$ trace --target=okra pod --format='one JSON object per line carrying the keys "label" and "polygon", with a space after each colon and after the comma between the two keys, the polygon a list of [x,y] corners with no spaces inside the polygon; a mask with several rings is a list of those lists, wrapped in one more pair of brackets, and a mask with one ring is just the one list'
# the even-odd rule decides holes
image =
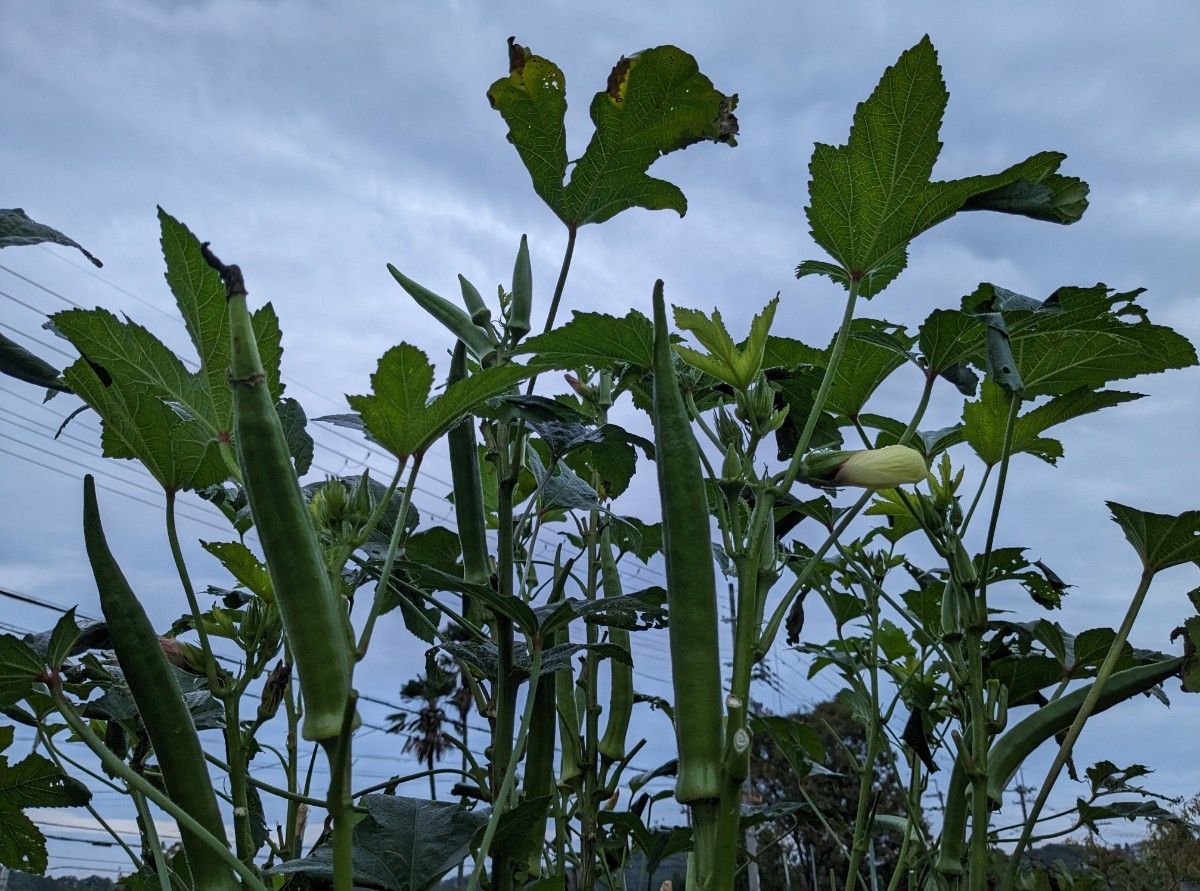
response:
{"label": "okra pod", "polygon": [[[568,663],[567,667],[555,672],[556,703],[561,741],[561,759],[559,775],[559,783],[564,786],[571,785],[581,774],[581,743],[579,711],[577,705],[573,667]],[[553,640],[547,642],[551,647],[567,642],[566,631],[560,630],[554,633]]]}
{"label": "okra pod", "polygon": [[[489,586],[492,577],[486,534],[485,513],[473,417],[470,416],[447,433],[456,521],[464,565],[464,578],[474,584]],[[452,384],[466,378],[466,346],[461,340],[455,346],[449,372],[448,383]]]}
{"label": "okra pod", "polygon": [[[547,672],[536,678],[531,678],[528,695],[535,697],[526,746],[523,790],[526,801],[555,795],[556,789],[554,765],[556,726],[556,694],[555,673]],[[546,811],[534,821],[527,844],[526,858],[531,876],[541,874],[539,865],[545,834]]]}
{"label": "okra pod", "polygon": [[474,323],[464,310],[455,305],[410,279],[389,263],[387,267],[394,278],[415,301],[460,340],[464,342],[473,355],[482,363],[487,364],[495,357],[497,349],[483,329]]}
{"label": "okra pod", "polygon": [[234,445],[254,523],[259,536],[304,699],[303,738],[325,742],[341,734],[350,689],[351,655],[344,604],[333,588],[290,456],[279,417],[271,398],[248,311],[246,291],[237,266],[225,266],[209,253],[210,261],[219,270],[226,285],[231,335],[231,362],[229,378],[234,395]]}
{"label": "okra pod", "polygon": [[[999,738],[990,751],[988,759],[988,795],[996,803],[1023,761],[1044,742],[1069,728],[1094,685],[1088,684],[1042,707],[1016,724]],[[1092,712],[1093,716],[1136,695],[1146,692],[1179,672],[1183,659],[1173,658],[1116,672],[1108,678]]]}
{"label": "okra pod", "polygon": [[653,401],[652,414],[657,450],[657,471],[661,505],[668,594],[669,640],[675,702],[675,727],[679,760],[675,797],[683,804],[720,798],[722,755],[722,706],[716,587],[711,548],[711,531],[698,447],[676,377],[667,325],[662,280],[654,285]]}
{"label": "okra pod", "polygon": [[510,308],[508,318],[508,328],[514,344],[531,331],[532,287],[532,273],[526,235],[522,236],[513,271]]}
{"label": "okra pod", "polygon": [[464,304],[474,324],[481,327],[488,325],[491,319],[491,311],[474,285],[460,273],[458,277]]}
{"label": "okra pod", "polygon": [[[101,522],[93,477],[87,474],[84,480],[84,504],[83,523],[86,550],[97,585],[100,602],[114,651],[155,752],[166,789],[172,800],[215,838],[225,843],[224,825],[192,718],[159,642],[157,634],[109,548]],[[214,891],[239,888],[225,860],[214,848],[181,826],[180,830],[195,888]]]}
{"label": "okra pod", "polygon": [[[634,697],[632,666],[614,659],[609,659],[610,675],[609,703],[605,732],[598,745],[598,750],[604,764],[618,762],[626,755],[626,739],[631,718]],[[606,598],[622,596],[621,583],[612,547],[610,531],[607,525],[601,535],[601,568],[603,592]],[[609,641],[629,653],[630,641],[628,629],[609,627]]]}

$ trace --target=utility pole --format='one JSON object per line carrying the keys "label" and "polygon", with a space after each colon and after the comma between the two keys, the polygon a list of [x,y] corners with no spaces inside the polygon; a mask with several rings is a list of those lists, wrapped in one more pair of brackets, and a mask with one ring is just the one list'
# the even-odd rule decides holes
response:
{"label": "utility pole", "polygon": [[1018,795],[1023,817],[1023,822],[1028,822],[1027,795],[1037,791],[1035,787],[1029,787],[1025,784],[1023,772],[1023,767],[1019,773],[1019,781],[1018,785],[1014,787],[1014,792]]}

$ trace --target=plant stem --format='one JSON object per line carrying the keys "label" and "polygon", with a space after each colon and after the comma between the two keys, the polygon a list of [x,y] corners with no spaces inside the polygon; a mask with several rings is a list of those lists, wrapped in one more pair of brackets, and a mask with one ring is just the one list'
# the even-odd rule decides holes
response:
{"label": "plant stem", "polygon": [[[333,854],[333,875],[332,884],[334,891],[350,891],[354,887],[353,832],[350,761],[354,721],[358,694],[352,689],[347,701],[342,730],[338,736],[323,742],[330,766],[330,782],[326,806],[333,825],[331,845]],[[404,520],[402,511],[398,523]]]}
{"label": "plant stem", "polygon": [[[527,697],[516,742],[511,751],[498,796],[494,800],[491,814],[481,843],[476,855],[474,868],[468,887],[468,891],[473,891],[478,888],[485,861],[500,819],[506,808],[507,802],[512,793],[519,758],[529,731],[535,698],[531,691]],[[540,673],[542,660],[541,640],[535,638],[532,642],[532,650],[530,672],[531,686],[535,683]],[[494,867],[492,885],[497,887],[502,877],[498,876]]]}
{"label": "plant stem", "polygon": [[230,695],[224,699],[225,721],[224,735],[228,763],[227,767],[233,804],[234,832],[236,852],[239,859],[249,864],[253,861],[255,851],[251,833],[247,779],[247,766],[240,722],[238,696]]}
{"label": "plant stem", "polygon": [[251,868],[237,858],[226,845],[214,836],[202,825],[107,748],[103,741],[98,738],[58,688],[51,688],[55,706],[73,732],[89,747],[106,769],[123,780],[129,788],[141,794],[175,819],[178,823],[220,855],[232,871],[236,872],[247,886],[255,891],[267,891],[266,887]]}
{"label": "plant stem", "polygon": [[155,827],[152,814],[146,804],[145,798],[137,791],[131,790],[130,796],[134,804],[145,839],[145,845],[149,850],[154,863],[156,873],[161,891],[171,891],[170,871],[163,854],[162,846]]}
{"label": "plant stem", "polygon": [[217,674],[217,665],[203,621],[197,597],[187,569],[177,533],[175,514],[176,493],[168,488],[165,492],[166,510],[166,526],[169,544],[178,575],[186,597],[204,658],[206,677],[210,691],[214,696],[221,697],[223,693]]}
{"label": "plant stem", "polygon": [[853,891],[860,878],[860,866],[862,858],[868,849],[869,835],[867,821],[874,777],[874,769],[880,746],[878,657],[879,649],[879,610],[877,597],[869,597],[868,602],[871,636],[871,648],[868,666],[871,704],[864,758],[860,765],[859,790],[856,810],[850,859],[844,886],[845,891]]}
{"label": "plant stem", "polygon": [[1073,751],[1073,747],[1103,692],[1104,687],[1120,658],[1129,635],[1155,575],[1155,571],[1146,567],[1142,573],[1136,590],[1122,622],[1101,666],[1089,693],[1082,704],[1040,788],[1010,860],[1002,888],[1007,889],[1014,887],[1022,856],[1030,841],[1034,827],[1062,770]]}
{"label": "plant stem", "polygon": [[978,587],[972,598],[971,615],[967,617],[963,645],[966,651],[968,671],[967,698],[970,717],[971,783],[971,829],[968,877],[969,891],[985,891],[990,869],[988,826],[990,819],[990,803],[988,797],[988,759],[991,735],[988,729],[989,716],[986,711],[983,659],[983,634],[986,630],[989,616],[987,593],[991,559],[1005,490],[1016,418],[1021,402],[1020,394],[1010,393],[1010,406],[1006,421],[1000,464],[979,575]]}
{"label": "plant stem", "polygon": [[577,233],[577,228],[573,226],[568,226],[568,239],[551,303],[548,312],[546,322],[543,329],[543,333],[550,331],[553,327],[565,286],[573,256]]}
{"label": "plant stem", "polygon": [[360,661],[364,658],[369,647],[375,624],[385,604],[396,554],[406,526],[408,510],[412,500],[412,495],[423,459],[423,453],[418,453],[413,457],[413,462],[389,542],[389,546],[375,591],[372,604],[359,639],[355,654],[356,661]]}

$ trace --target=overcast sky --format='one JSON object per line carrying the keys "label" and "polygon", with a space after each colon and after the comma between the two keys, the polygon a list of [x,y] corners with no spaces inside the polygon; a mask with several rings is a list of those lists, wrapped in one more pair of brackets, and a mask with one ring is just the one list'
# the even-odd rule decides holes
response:
{"label": "overcast sky", "polygon": [[[736,333],[777,290],[782,296],[775,332],[824,344],[841,312],[841,293],[825,280],[792,278],[797,261],[820,257],[802,216],[812,142],[844,142],[853,108],[898,54],[928,32],[939,51],[951,95],[937,177],[997,171],[1041,149],[1066,151],[1065,171],[1091,182],[1091,209],[1070,229],[984,213],[953,220],[916,242],[907,272],[863,312],[912,325],[987,280],[1041,298],[1063,283],[1142,287],[1152,317],[1200,341],[1196,242],[1200,232],[1200,59],[1194,49],[1200,10],[1194,3],[760,3],[751,16],[733,4],[166,2],[107,0],[85,4],[45,1],[0,6],[0,206],[17,207],[73,236],[106,262],[96,274],[64,249],[20,248],[0,253],[0,316],[5,332],[59,365],[65,345],[37,327],[68,300],[127,312],[184,354],[190,349],[163,279],[154,206],[160,204],[243,269],[253,298],[273,301],[284,327],[284,375],[311,416],[345,409],[341,394],[364,392],[378,356],[402,339],[419,345],[444,367],[446,337],[412,306],[384,269],[387,262],[451,297],[460,271],[482,287],[507,280],[520,233],[529,233],[539,307],[545,311],[566,233],[537,197],[484,92],[507,68],[508,35],[557,62],[568,79],[568,153],[576,158],[592,132],[586,107],[619,56],[667,42],[690,51],[720,91],[740,94],[738,147],[701,145],[658,161],[651,172],[679,184],[690,200],[687,217],[636,210],[581,232],[564,308],[615,312],[648,308],[651,282],[661,276],[676,304],[720,309]],[[1165,513],[1200,507],[1196,454],[1200,374],[1193,368],[1128,385],[1152,397],[1061,428],[1067,454],[1056,469],[1020,456],[998,541],[1030,546],[1074,587],[1058,619],[1071,631],[1117,622],[1137,580],[1137,561],[1106,514],[1105,497]],[[182,602],[166,550],[160,501],[128,463],[99,462],[97,422],[81,419],[54,445],[45,436],[73,406],[70,396],[39,406],[40,393],[8,380],[0,383],[0,586],[98,614],[94,587],[81,551],[79,480],[85,467],[111,474],[100,481],[150,503],[101,493],[116,552],[162,627],[180,613]],[[1173,691],[1173,708],[1140,701],[1095,720],[1081,742],[1084,764],[1104,757],[1156,767],[1155,789],[1180,796],[1200,793],[1200,770],[1186,745],[1200,733],[1200,703]],[[422,647],[390,616],[361,678],[366,692],[395,701],[398,684],[421,666]],[[1168,634],[1189,612],[1184,592],[1198,583],[1192,567],[1160,575],[1132,638],[1140,646],[1170,649]],[[824,698],[835,679],[808,685],[796,655],[779,654],[782,693],[758,692],[771,708],[792,708]],[[357,746],[362,774],[386,776],[412,768],[396,761],[400,739],[374,732]],[[640,690],[668,694],[665,636],[637,642]],[[320,470],[355,473],[368,455],[361,443],[320,432]],[[432,515],[445,514],[448,468],[432,457],[417,503]],[[673,741],[661,716],[634,723],[652,738],[638,760],[648,767],[670,757]],[[183,532],[190,542],[221,535],[214,513],[189,495]],[[901,372],[873,405],[903,417],[919,383]],[[115,868],[76,843],[53,842],[57,869]],[[53,612],[4,601],[0,618],[17,629],[50,627]],[[651,472],[620,507],[657,518]],[[931,409],[929,428],[956,421],[961,404],[947,386]],[[227,584],[220,567],[192,545],[189,558],[199,583]],[[86,825],[80,812],[42,812],[46,820]],[[96,798],[102,812],[129,816],[112,794]],[[1038,609],[1013,597],[1000,603],[1034,619]],[[1072,802],[1077,790],[1064,779],[1051,804]],[[380,724],[388,708],[366,704],[365,719]],[[828,635],[829,622],[814,615],[808,634]],[[1122,825],[1108,834],[1119,842],[1139,830]]]}

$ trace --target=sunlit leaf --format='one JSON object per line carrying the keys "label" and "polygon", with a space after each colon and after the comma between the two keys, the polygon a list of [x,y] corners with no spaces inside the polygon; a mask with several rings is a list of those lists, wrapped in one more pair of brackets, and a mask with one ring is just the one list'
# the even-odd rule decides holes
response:
{"label": "sunlit leaf", "polygon": [[510,72],[491,85],[487,97],[509,126],[508,136],[530,172],[535,190],[564,224],[573,229],[588,223],[600,223],[629,208],[671,209],[683,216],[688,204],[679,187],[645,173],[660,156],[704,140],[736,145],[737,122],[732,113],[738,98],[718,93],[691,56],[674,46],[660,46],[620,59],[610,74],[606,90],[597,93],[591,104],[591,117],[596,129],[583,156],[574,163],[568,183],[565,122],[566,80],[560,68],[509,38]]}
{"label": "sunlit leaf", "polygon": [[871,96],[857,107],[847,143],[842,146],[816,145],[810,165],[810,201],[807,211],[812,237],[840,264],[836,271],[817,261],[800,265],[796,274],[825,274],[844,284],[858,280],[862,294],[869,297],[881,291],[906,266],[908,241],[963,209],[996,210],[1065,224],[1077,221],[1086,207],[1087,186],[1082,181],[1056,174],[1065,156],[1057,152],[1042,152],[997,174],[946,181],[930,181],[941,147],[938,136],[948,96],[932,42],[926,36],[886,71]]}

